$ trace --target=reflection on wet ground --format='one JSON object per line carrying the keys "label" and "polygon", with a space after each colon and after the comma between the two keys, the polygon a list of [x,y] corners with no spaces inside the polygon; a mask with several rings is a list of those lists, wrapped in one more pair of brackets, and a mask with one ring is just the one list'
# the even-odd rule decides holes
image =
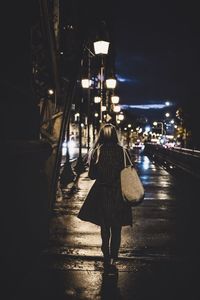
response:
{"label": "reflection on wet ground", "polygon": [[158,300],[181,299],[200,299],[198,288],[199,258],[199,218],[199,206],[197,185],[192,179],[180,174],[173,176],[161,167],[152,162],[145,156],[137,156],[136,161],[136,166],[143,182],[145,189],[145,199],[141,205],[132,209],[133,219],[133,227],[124,227],[122,233],[122,240],[119,259],[117,263],[118,273],[113,276],[109,276],[104,272],[102,259],[100,234],[98,226],[79,220],[77,214],[93,182],[87,178],[87,173],[82,174],[78,183],[79,189],[72,197],[65,196],[63,201],[56,204],[51,222],[50,235],[50,244],[34,276],[34,271],[29,281],[25,280],[23,295],[27,299],[92,299],[114,299]]}

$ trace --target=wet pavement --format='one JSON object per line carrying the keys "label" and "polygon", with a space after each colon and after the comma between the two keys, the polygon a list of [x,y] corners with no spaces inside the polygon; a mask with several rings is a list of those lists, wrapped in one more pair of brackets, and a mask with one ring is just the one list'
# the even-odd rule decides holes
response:
{"label": "wet pavement", "polygon": [[95,299],[136,299],[140,300],[147,299],[200,299],[199,282],[199,223],[198,203],[196,193],[198,184],[189,178],[177,173],[169,174],[166,170],[152,162],[145,156],[138,156],[137,167],[145,188],[145,199],[141,205],[132,209],[133,217],[133,227],[123,227],[121,248],[117,265],[118,272],[114,275],[106,275],[103,268],[102,255],[100,248],[101,244],[99,227],[90,223],[81,221],[77,217],[78,212],[93,182],[87,178],[87,172],[82,174],[77,185],[78,189],[72,196],[68,195],[67,190],[63,190],[63,199],[56,203],[51,221],[49,247],[43,254],[37,263],[32,268],[16,291],[16,299]]}

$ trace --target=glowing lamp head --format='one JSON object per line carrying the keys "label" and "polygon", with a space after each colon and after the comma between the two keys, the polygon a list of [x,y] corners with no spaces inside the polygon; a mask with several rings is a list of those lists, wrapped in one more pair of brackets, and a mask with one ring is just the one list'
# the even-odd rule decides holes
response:
{"label": "glowing lamp head", "polygon": [[53,95],[54,94],[54,90],[53,89],[49,89],[48,92],[49,95]]}
{"label": "glowing lamp head", "polygon": [[119,113],[121,109],[120,106],[121,105],[115,105],[113,109],[114,112]]}
{"label": "glowing lamp head", "polygon": [[82,79],[81,82],[82,87],[85,88],[89,88],[91,85],[91,80],[87,79]]}
{"label": "glowing lamp head", "polygon": [[112,78],[108,79],[106,81],[106,87],[109,89],[114,89],[115,88],[117,83],[116,79]]}
{"label": "glowing lamp head", "polygon": [[114,104],[118,104],[119,102],[119,97],[117,96],[111,96],[111,102]]}
{"label": "glowing lamp head", "polygon": [[124,119],[124,115],[123,114],[119,114],[118,119],[121,121],[125,120]]}
{"label": "glowing lamp head", "polygon": [[109,46],[110,43],[106,41],[101,40],[99,41],[94,42],[94,51],[96,55],[101,54],[99,55],[104,55],[108,54]]}
{"label": "glowing lamp head", "polygon": [[100,103],[101,101],[101,97],[97,96],[95,96],[94,99],[94,103]]}

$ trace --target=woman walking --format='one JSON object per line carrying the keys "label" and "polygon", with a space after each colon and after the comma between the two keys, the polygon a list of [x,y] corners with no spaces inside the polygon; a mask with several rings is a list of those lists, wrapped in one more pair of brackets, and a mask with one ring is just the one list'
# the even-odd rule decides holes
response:
{"label": "woman walking", "polygon": [[106,124],[101,128],[96,142],[91,152],[89,160],[89,169],[88,176],[92,179],[96,179],[79,212],[78,217],[82,220],[90,222],[100,226],[102,243],[101,248],[104,258],[104,267],[114,266],[117,259],[121,240],[121,230],[122,226],[132,226],[132,218],[131,207],[126,204],[122,198],[120,180],[120,173],[124,166],[124,154],[122,146],[120,146],[116,130],[112,124]]}

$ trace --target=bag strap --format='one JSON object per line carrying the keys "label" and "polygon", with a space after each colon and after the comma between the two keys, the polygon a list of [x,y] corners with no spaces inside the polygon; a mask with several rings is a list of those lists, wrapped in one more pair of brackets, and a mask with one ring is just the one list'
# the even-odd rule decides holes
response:
{"label": "bag strap", "polygon": [[127,165],[127,157],[129,161],[131,166],[133,166],[133,164],[127,152],[124,148],[125,147],[121,147],[123,148],[124,160],[124,166],[126,169]]}

